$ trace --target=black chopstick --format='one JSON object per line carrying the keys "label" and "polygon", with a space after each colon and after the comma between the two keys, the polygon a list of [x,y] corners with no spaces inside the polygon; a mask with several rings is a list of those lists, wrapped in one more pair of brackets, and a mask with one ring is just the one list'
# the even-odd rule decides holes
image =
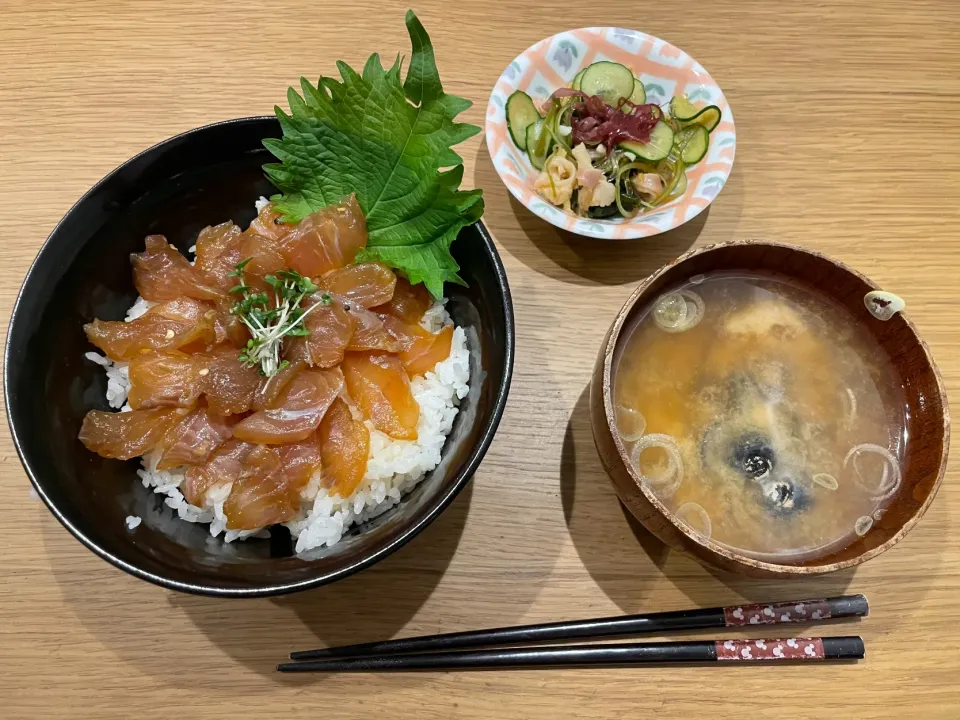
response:
{"label": "black chopstick", "polygon": [[857,595],[766,604],[758,604],[611,617],[577,621],[568,621],[443,634],[294,652],[290,654],[291,661],[392,655],[429,651],[447,651],[457,649],[581,638],[660,633],[698,629],[811,622],[838,618],[866,616],[870,608],[864,595]]}
{"label": "black chopstick", "polygon": [[342,672],[485,669],[526,667],[531,668],[555,667],[624,666],[639,664],[812,661],[862,659],[864,655],[863,640],[857,636],[746,640],[737,639],[708,641],[582,645],[530,648],[508,648],[405,655],[373,656],[279,664],[276,669],[281,672]]}

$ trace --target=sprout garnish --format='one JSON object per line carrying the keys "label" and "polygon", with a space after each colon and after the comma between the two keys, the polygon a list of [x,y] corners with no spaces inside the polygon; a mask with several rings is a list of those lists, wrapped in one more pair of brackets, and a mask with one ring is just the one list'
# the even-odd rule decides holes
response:
{"label": "sprout garnish", "polygon": [[290,363],[286,360],[280,361],[281,344],[285,337],[308,336],[310,332],[303,323],[304,318],[316,308],[331,304],[330,294],[323,293],[314,305],[304,311],[300,306],[304,298],[315,293],[319,288],[313,281],[292,270],[281,271],[264,277],[264,281],[273,289],[273,303],[267,292],[258,292],[246,283],[242,272],[252,258],[247,258],[236,265],[230,276],[237,278],[238,284],[230,289],[230,294],[241,295],[230,310],[245,324],[252,336],[238,358],[249,367],[260,366],[260,373],[271,378]]}

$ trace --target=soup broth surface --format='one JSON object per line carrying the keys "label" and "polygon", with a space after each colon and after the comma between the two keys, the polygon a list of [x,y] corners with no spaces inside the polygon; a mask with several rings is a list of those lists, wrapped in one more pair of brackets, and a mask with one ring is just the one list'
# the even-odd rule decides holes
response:
{"label": "soup broth surface", "polygon": [[719,273],[700,277],[665,292],[626,329],[615,362],[614,387],[618,429],[642,481],[670,511],[694,532],[756,559],[785,563],[809,561],[843,548],[868,532],[898,492],[906,439],[903,396],[900,380],[883,350],[845,309],[808,288],[773,276]]}

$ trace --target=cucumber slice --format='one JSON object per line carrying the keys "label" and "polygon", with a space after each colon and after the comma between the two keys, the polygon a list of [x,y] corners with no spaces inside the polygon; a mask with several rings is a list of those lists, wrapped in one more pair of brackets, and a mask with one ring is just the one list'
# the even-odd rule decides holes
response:
{"label": "cucumber slice", "polygon": [[671,115],[678,120],[691,120],[701,111],[690,102],[686,95],[679,95],[672,98],[670,104]]}
{"label": "cucumber slice", "polygon": [[506,103],[506,115],[508,127],[514,143],[522,150],[526,150],[526,135],[528,127],[541,117],[531,98],[524,92],[518,90],[511,94]]}
{"label": "cucumber slice", "polygon": [[703,125],[709,133],[719,124],[721,117],[721,111],[717,106],[711,105],[701,108],[695,107],[684,94],[671,99],[670,109],[673,116],[679,123],[682,128],[694,124]]}
{"label": "cucumber slice", "polygon": [[542,170],[552,144],[552,139],[549,134],[545,129],[545,123],[543,119],[539,118],[526,129],[526,149],[532,165],[538,170]]}
{"label": "cucumber slice", "polygon": [[708,133],[715,129],[721,119],[721,110],[717,107],[712,105],[704,108],[692,118],[687,120],[680,120],[681,127],[696,124],[704,127]]}
{"label": "cucumber slice", "polygon": [[638,105],[646,103],[646,95],[644,87],[640,80],[635,78],[634,81],[633,91],[629,98],[631,102]]}
{"label": "cucumber slice", "polygon": [[571,88],[575,90],[580,90],[580,83],[583,76],[587,68],[584,68],[579,71],[574,78],[571,84]]}
{"label": "cucumber slice", "polygon": [[706,154],[709,143],[709,133],[704,126],[697,124],[692,124],[683,128],[675,135],[675,142],[680,153],[680,157],[686,165],[691,165],[699,161]]}
{"label": "cucumber slice", "polygon": [[673,145],[674,133],[670,126],[660,120],[651,132],[650,140],[646,143],[630,141],[623,141],[619,143],[620,147],[633,153],[641,159],[654,162],[667,157]]}
{"label": "cucumber slice", "polygon": [[632,72],[626,67],[620,64],[608,61],[602,61],[589,65],[584,72],[580,82],[580,90],[587,94],[600,96],[608,104],[615,107],[621,98],[629,98],[634,90],[634,77]]}

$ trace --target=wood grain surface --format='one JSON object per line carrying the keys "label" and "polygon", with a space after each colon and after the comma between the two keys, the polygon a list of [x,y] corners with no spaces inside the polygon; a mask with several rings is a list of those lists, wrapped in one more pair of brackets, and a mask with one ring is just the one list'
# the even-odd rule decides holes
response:
{"label": "wood grain surface", "polygon": [[[675,232],[645,241],[611,244],[563,235],[510,200],[478,135],[464,146],[467,184],[485,188],[487,224],[498,240],[517,306],[517,361],[510,401],[496,440],[469,490],[412,544],[373,568],[327,588],[273,600],[229,601],[174,594],[127,576],[83,549],[32,496],[4,425],[0,442],[0,473],[5,507],[0,519],[0,715],[4,718],[114,718],[189,717],[406,718],[676,718],[709,717],[960,718],[960,523],[960,468],[953,459],[939,496],[922,523],[894,550],[856,570],[805,581],[760,581],[715,574],[664,547],[627,521],[598,462],[590,432],[585,391],[599,343],[620,305],[643,277],[695,244],[760,237],[807,245],[848,263],[906,299],[908,312],[931,347],[951,395],[960,392],[958,177],[960,85],[960,5],[953,0],[787,3],[714,0],[708,3],[625,3],[608,0],[547,8],[539,2],[421,0],[415,8],[433,37],[445,87],[476,102],[465,118],[481,125],[490,88],[506,64],[527,45],[562,29],[586,24],[631,26],[672,41],[697,58],[721,84],[737,116],[738,150],[733,176],[710,210]],[[220,119],[268,113],[298,76],[331,73],[338,58],[359,67],[370,52],[408,53],[402,3],[361,0],[355,2],[0,0],[0,309],[4,324],[29,263],[56,222],[92,183],[136,152],[175,133]],[[865,636],[868,659],[856,665],[526,671],[473,673],[281,677],[272,668],[290,649],[486,626],[839,593],[866,592],[873,609],[867,621],[821,629]]]}

